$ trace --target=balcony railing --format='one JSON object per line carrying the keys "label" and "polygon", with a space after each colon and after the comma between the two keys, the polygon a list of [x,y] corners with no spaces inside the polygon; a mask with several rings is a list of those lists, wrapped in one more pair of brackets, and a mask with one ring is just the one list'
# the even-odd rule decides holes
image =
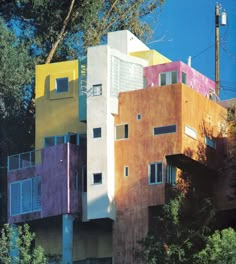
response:
{"label": "balcony railing", "polygon": [[22,169],[32,167],[36,165],[41,163],[41,150],[33,150],[35,151],[26,152],[8,156],[8,171],[10,171]]}

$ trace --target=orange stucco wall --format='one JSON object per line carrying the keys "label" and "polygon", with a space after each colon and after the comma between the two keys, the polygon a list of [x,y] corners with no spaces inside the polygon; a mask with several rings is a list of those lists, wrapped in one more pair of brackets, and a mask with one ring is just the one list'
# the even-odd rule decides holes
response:
{"label": "orange stucco wall", "polygon": [[[113,240],[115,264],[138,263],[133,254],[136,245],[136,241],[140,240],[146,233],[148,229],[148,206],[160,205],[165,203],[165,191],[164,184],[148,185],[148,164],[151,162],[165,162],[165,155],[175,152],[180,152],[181,148],[181,89],[176,89],[172,86],[166,87],[156,87],[130,92],[120,94],[119,101],[119,114],[115,119],[115,125],[127,123],[129,126],[129,139],[117,140],[115,144],[115,191],[117,214],[117,218],[114,224]],[[165,126],[175,124],[177,127],[177,133],[155,136],[153,134],[153,127]],[[129,170],[129,176],[124,176],[124,166],[128,166]],[[137,114],[141,114],[141,119],[137,120]]]}
{"label": "orange stucco wall", "polygon": [[[128,124],[129,128],[129,135],[127,139],[115,140],[115,200],[117,211],[117,217],[114,223],[113,241],[114,259],[116,264],[139,263],[134,254],[137,241],[144,237],[148,230],[148,206],[161,205],[165,203],[165,167],[164,170],[164,179],[162,184],[148,185],[148,165],[152,162],[162,162],[166,164],[165,156],[167,155],[183,153],[197,160],[206,161],[213,166],[212,159],[218,156],[221,152],[217,150],[209,149],[205,144],[205,137],[204,133],[208,133],[214,137],[222,137],[220,124],[224,116],[225,111],[222,107],[199,94],[189,87],[182,84],[176,84],[162,87],[153,87],[135,91],[121,93],[119,97],[119,113],[115,118],[115,125]],[[176,125],[176,133],[157,135],[153,135],[153,131],[154,127],[168,126],[169,125]],[[184,131],[185,124],[196,130],[197,137],[194,139],[185,134]],[[129,175],[124,177],[124,168],[126,165],[129,169]],[[137,114],[141,115],[141,119],[137,119]],[[200,149],[202,152],[200,157],[199,153]]]}

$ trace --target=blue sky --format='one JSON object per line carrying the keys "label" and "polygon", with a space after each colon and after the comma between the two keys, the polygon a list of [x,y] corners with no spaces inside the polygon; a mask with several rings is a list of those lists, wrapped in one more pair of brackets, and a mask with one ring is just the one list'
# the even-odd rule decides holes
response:
{"label": "blue sky", "polygon": [[[165,4],[157,18],[157,21],[151,22],[151,25],[154,30],[154,34],[151,40],[147,43],[150,48],[158,51],[173,61],[180,60],[187,63],[188,56],[192,56],[192,67],[199,71],[211,79],[215,80],[215,12],[216,0],[166,0]],[[236,0],[223,0],[218,2],[222,7],[222,11],[225,9],[227,13],[227,27],[220,26],[220,80],[221,84],[220,95],[221,100],[232,98],[236,98]]]}

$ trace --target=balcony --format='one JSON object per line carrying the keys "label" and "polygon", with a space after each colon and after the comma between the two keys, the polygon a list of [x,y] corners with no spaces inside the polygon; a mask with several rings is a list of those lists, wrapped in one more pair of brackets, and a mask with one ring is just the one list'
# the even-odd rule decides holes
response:
{"label": "balcony", "polygon": [[10,156],[8,159],[8,223],[18,223],[31,220],[54,216],[66,214],[65,213],[82,215],[82,199],[83,173],[86,162],[86,143],[81,141],[79,145],[68,143],[58,145],[50,147],[37,151],[33,151]]}
{"label": "balcony", "polygon": [[42,150],[33,150],[35,151],[31,151],[17,154],[9,156],[8,159],[8,172],[21,169],[33,167],[34,166],[41,163],[41,160]]}

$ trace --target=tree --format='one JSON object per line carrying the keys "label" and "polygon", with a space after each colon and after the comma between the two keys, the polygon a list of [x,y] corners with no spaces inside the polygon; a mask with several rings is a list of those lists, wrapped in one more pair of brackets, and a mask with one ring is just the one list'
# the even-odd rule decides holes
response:
{"label": "tree", "polygon": [[196,254],[194,263],[199,264],[235,264],[236,262],[236,232],[233,228],[229,228],[221,231],[217,230],[212,234],[214,235],[209,236],[207,240],[206,247],[197,254]]}
{"label": "tree", "polygon": [[190,209],[189,202],[186,195],[176,189],[173,194],[173,198],[171,198],[169,202],[164,205],[158,217],[151,233],[149,234],[140,242],[141,248],[138,253],[146,262],[148,264],[189,263],[193,263],[194,254],[195,254],[204,246],[207,234],[210,232],[210,221],[214,215],[214,210],[209,199],[204,199],[198,210],[194,211]]}
{"label": "tree", "polygon": [[31,40],[31,46],[33,43],[34,50],[40,50],[39,54],[40,62],[48,63],[52,61],[56,61],[65,59],[78,57],[78,51],[84,52],[88,46],[99,44],[103,40],[107,32],[122,29],[129,29],[140,38],[145,38],[150,34],[151,30],[148,22],[143,21],[151,14],[164,4],[164,0],[99,0],[95,1],[91,0],[72,0],[68,1],[44,0],[10,0],[1,2],[0,12],[8,24],[13,28],[17,24],[20,31],[20,37]]}
{"label": "tree", "polygon": [[28,149],[33,142],[34,134],[34,126],[33,121],[34,111],[32,98],[33,94],[31,87],[34,68],[34,64],[28,53],[27,49],[22,41],[18,40],[8,29],[5,25],[2,19],[0,19],[0,62],[1,66],[0,75],[0,166],[6,165],[6,160],[4,163],[4,158],[11,153]]}
{"label": "tree", "polygon": [[[46,264],[46,257],[44,256],[44,252],[43,248],[39,246],[34,248],[33,243],[35,238],[35,234],[31,232],[29,226],[26,224],[22,226],[18,226],[15,231],[11,226],[7,225],[4,226],[1,231],[0,242],[0,263],[9,264],[13,263],[20,264]],[[17,233],[15,241],[14,240],[13,235]],[[16,253],[18,254],[13,254]]]}

